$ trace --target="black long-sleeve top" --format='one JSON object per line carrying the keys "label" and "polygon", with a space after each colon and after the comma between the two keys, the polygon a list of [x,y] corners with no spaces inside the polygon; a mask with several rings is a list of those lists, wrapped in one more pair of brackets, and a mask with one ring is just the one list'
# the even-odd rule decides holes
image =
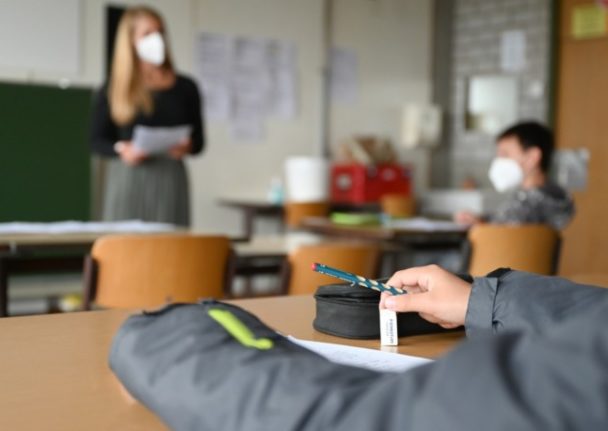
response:
{"label": "black long-sleeve top", "polygon": [[204,126],[201,113],[201,97],[197,86],[193,80],[181,75],[177,75],[175,85],[165,90],[156,90],[151,92],[154,102],[154,111],[149,115],[138,113],[132,122],[123,126],[118,125],[112,120],[107,94],[107,85],[103,86],[95,97],[93,115],[91,123],[91,147],[93,152],[104,156],[113,157],[118,156],[113,147],[115,143],[122,140],[131,140],[135,124],[153,127],[168,127],[188,124],[193,126],[191,135],[192,145],[191,154],[196,154],[202,151],[205,143],[204,132]]}

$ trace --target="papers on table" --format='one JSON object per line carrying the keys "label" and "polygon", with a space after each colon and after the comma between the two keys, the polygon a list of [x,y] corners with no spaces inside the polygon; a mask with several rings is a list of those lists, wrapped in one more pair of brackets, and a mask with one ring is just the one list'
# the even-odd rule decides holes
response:
{"label": "papers on table", "polygon": [[132,138],[133,146],[149,154],[159,154],[166,153],[172,147],[184,140],[190,137],[192,130],[192,126],[188,125],[183,125],[171,127],[152,127],[137,125],[134,129]]}
{"label": "papers on table", "polygon": [[432,362],[428,359],[395,353],[363,348],[349,346],[336,344],[302,340],[289,336],[289,340],[322,356],[333,362],[341,364],[365,368],[376,371],[387,372],[402,372],[414,367]]}
{"label": "papers on table", "polygon": [[71,221],[44,223],[16,222],[6,223],[0,223],[0,234],[8,235],[13,234],[52,234],[105,233],[141,233],[164,232],[176,231],[176,227],[170,224],[145,222],[138,220],[127,220],[129,221],[106,222],[89,222]]}
{"label": "papers on table", "polygon": [[467,231],[468,226],[448,221],[434,220],[421,217],[416,217],[414,218],[390,220],[386,222],[386,227],[398,229],[417,231],[433,232],[436,231]]}

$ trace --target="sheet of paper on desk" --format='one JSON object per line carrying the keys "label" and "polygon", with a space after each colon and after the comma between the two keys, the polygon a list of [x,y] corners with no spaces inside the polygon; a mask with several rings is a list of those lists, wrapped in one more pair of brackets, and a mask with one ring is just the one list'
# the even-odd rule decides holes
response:
{"label": "sheet of paper on desk", "polygon": [[18,222],[0,223],[0,234],[10,235],[13,234],[67,234],[90,233],[137,233],[160,232],[170,232],[176,230],[176,226],[167,223],[145,222],[138,220],[125,220],[127,221],[103,222],[92,222],[70,221],[42,223],[28,222]]}
{"label": "sheet of paper on desk", "polygon": [[149,154],[157,154],[166,153],[172,147],[190,136],[192,129],[191,125],[183,125],[171,127],[152,127],[137,125],[134,129],[132,139],[134,147],[143,151]]}
{"label": "sheet of paper on desk", "polygon": [[401,354],[370,349],[329,343],[301,340],[294,337],[289,337],[289,340],[299,345],[315,352],[333,362],[346,365],[361,367],[377,371],[388,372],[402,372],[414,367],[432,362],[428,359]]}

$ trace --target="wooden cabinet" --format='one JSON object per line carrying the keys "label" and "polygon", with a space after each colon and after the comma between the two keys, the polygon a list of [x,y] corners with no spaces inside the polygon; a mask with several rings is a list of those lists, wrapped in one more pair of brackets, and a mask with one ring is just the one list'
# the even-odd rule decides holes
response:
{"label": "wooden cabinet", "polygon": [[566,276],[583,273],[608,273],[608,35],[584,39],[575,39],[572,35],[572,19],[573,9],[582,5],[592,5],[596,2],[589,0],[562,0],[560,8],[560,27],[558,45],[557,109],[556,128],[558,148],[587,148],[590,152],[589,176],[587,189],[574,194],[577,207],[577,214],[571,225],[565,230],[560,269],[560,273]]}

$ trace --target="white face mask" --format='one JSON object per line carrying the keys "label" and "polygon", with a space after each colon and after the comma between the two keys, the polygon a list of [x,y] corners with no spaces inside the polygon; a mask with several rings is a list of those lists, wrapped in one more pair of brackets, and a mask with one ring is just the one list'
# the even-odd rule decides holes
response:
{"label": "white face mask", "polygon": [[498,157],[492,161],[488,174],[490,180],[497,191],[501,193],[515,189],[522,184],[524,177],[523,171],[520,165],[514,160],[510,158]]}
{"label": "white face mask", "polygon": [[140,39],[136,44],[136,52],[141,60],[158,66],[164,63],[165,59],[165,45],[163,37],[159,32],[154,32]]}

